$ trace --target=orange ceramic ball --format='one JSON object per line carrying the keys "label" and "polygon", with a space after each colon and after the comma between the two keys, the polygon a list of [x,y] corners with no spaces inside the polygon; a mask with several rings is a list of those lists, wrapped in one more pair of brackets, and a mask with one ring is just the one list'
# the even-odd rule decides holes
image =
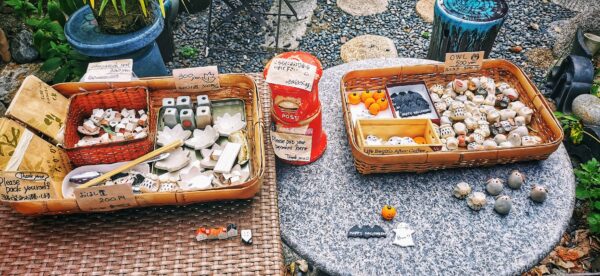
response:
{"label": "orange ceramic ball", "polygon": [[377,101],[373,98],[369,98],[365,100],[364,101],[365,107],[368,109],[372,104],[376,102]]}
{"label": "orange ceramic ball", "polygon": [[394,219],[392,218],[394,218],[396,214],[396,210],[393,206],[387,205],[385,205],[382,209],[381,214],[384,219],[389,221]]}
{"label": "orange ceramic ball", "polygon": [[375,98],[377,100],[381,99],[386,97],[386,95],[385,91],[381,90],[378,91],[373,94],[373,98]]}
{"label": "orange ceramic ball", "polygon": [[416,137],[412,139],[418,144],[426,144],[426,139],[423,137]]}
{"label": "orange ceramic ball", "polygon": [[377,100],[377,104],[379,105],[381,110],[384,110],[388,108],[389,104],[388,105],[388,100],[384,97],[385,98],[381,98]]}
{"label": "orange ceramic ball", "polygon": [[353,92],[348,94],[348,100],[350,103],[351,104],[355,105],[360,103],[361,101],[361,97],[359,93],[357,92]]}
{"label": "orange ceramic ball", "polygon": [[379,104],[375,103],[372,103],[369,107],[369,113],[373,115],[377,115],[379,113],[380,109],[380,108]]}
{"label": "orange ceramic ball", "polygon": [[369,91],[366,91],[361,93],[361,99],[364,103],[367,99],[372,98],[373,98],[373,92]]}

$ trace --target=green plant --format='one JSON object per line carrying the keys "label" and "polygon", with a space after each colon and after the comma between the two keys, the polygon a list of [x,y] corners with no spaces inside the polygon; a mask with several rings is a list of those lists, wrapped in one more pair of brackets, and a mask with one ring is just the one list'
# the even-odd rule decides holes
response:
{"label": "green plant", "polygon": [[575,169],[575,175],[577,179],[576,197],[581,200],[587,200],[590,204],[590,211],[587,217],[587,220],[591,231],[595,233],[600,233],[600,163],[595,158],[585,163],[580,164],[580,168]]}
{"label": "green plant", "polygon": [[42,70],[47,71],[52,71],[57,70],[53,79],[54,83],[64,82],[68,80],[78,80],[85,74],[88,62],[88,57],[80,54],[74,50],[67,44],[61,44],[59,45],[53,42],[50,42],[50,48],[48,51],[48,58],[41,67]]}
{"label": "green plant", "polygon": [[595,136],[584,130],[582,122],[580,118],[573,114],[565,114],[561,112],[556,111],[554,114],[560,122],[565,132],[565,133],[569,132],[569,138],[573,144],[580,144],[583,139],[583,135],[586,134],[600,144],[600,141]]}
{"label": "green plant", "polygon": [[190,59],[196,58],[197,57],[199,52],[198,51],[197,49],[190,46],[183,46],[179,51],[180,55],[185,58]]}
{"label": "green plant", "polygon": [[600,67],[595,73],[595,77],[594,81],[592,85],[591,91],[590,93],[595,96],[600,97]]}
{"label": "green plant", "polygon": [[13,9],[13,11],[18,17],[25,18],[29,17],[34,12],[36,11],[36,6],[31,3],[27,0],[4,0],[4,3]]}
{"label": "green plant", "polygon": [[[117,0],[100,0],[100,4],[99,15],[102,15],[106,7],[110,2],[115,11],[119,16],[121,12],[123,15],[127,15],[127,11],[129,8],[126,4],[126,0],[119,0],[117,3]],[[148,9],[150,6],[150,0],[138,0],[139,6],[143,12],[144,16],[148,17],[149,15]],[[166,15],[165,10],[164,0],[157,0],[163,17]],[[93,9],[95,6],[95,0],[90,0],[90,5]]]}

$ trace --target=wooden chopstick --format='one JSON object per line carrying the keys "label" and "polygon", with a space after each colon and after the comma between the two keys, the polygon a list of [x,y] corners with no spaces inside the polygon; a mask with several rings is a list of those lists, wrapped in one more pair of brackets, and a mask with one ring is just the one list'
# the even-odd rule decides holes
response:
{"label": "wooden chopstick", "polygon": [[86,188],[97,185],[109,179],[113,176],[117,174],[132,168],[141,163],[148,160],[161,154],[172,150],[182,146],[184,141],[178,140],[170,144],[162,147],[144,155],[121,166],[105,174],[100,177],[93,179],[89,181],[84,184],[78,186],[77,188]]}

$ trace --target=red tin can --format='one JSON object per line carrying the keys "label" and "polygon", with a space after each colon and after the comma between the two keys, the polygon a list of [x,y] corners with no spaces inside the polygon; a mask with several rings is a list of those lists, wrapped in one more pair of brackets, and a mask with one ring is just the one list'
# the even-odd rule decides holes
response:
{"label": "red tin can", "polygon": [[327,142],[326,135],[322,128],[322,119],[321,106],[318,95],[318,83],[324,71],[319,60],[311,54],[297,51],[283,53],[276,56],[267,64],[263,73],[269,84],[271,91],[272,100],[271,113],[277,132],[307,135],[312,137],[312,147],[309,161],[293,161],[282,159],[282,161],[297,165],[309,164],[321,157],[325,150]]}

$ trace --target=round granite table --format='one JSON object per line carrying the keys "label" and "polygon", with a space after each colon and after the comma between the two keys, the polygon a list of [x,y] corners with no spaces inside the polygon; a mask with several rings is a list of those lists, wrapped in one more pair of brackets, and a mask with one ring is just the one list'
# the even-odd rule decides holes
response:
{"label": "round granite table", "polygon": [[[320,83],[320,96],[323,107],[323,126],[328,135],[328,147],[323,157],[313,164],[302,166],[293,166],[277,162],[277,177],[282,238],[287,245],[322,271],[332,274],[355,275],[511,275],[526,271],[547,255],[559,240],[571,217],[575,199],[575,180],[569,158],[563,145],[545,161],[520,163],[487,168],[455,169],[418,174],[390,174],[362,176],[355,170],[344,127],[339,88],[340,80],[343,74],[351,70],[415,64],[429,61],[412,59],[377,59],[344,64],[326,70]],[[471,211],[464,200],[458,200],[452,196],[453,185],[461,181],[469,181],[476,191],[484,191],[484,181],[492,177],[506,178],[512,169],[518,169],[525,173],[527,180],[521,190],[515,191],[505,188],[503,192],[513,198],[513,209],[509,215],[502,217],[493,211],[493,197],[487,196],[488,204],[479,212]],[[388,237],[366,239],[348,238],[346,232],[355,225],[380,225],[386,232]],[[409,223],[414,232],[415,247],[400,247],[392,244],[394,237],[392,230],[400,222]],[[533,203],[527,196],[534,182],[544,184],[550,189],[548,200],[542,204]],[[392,223],[381,220],[380,210],[386,204],[397,206],[398,214]]]}

